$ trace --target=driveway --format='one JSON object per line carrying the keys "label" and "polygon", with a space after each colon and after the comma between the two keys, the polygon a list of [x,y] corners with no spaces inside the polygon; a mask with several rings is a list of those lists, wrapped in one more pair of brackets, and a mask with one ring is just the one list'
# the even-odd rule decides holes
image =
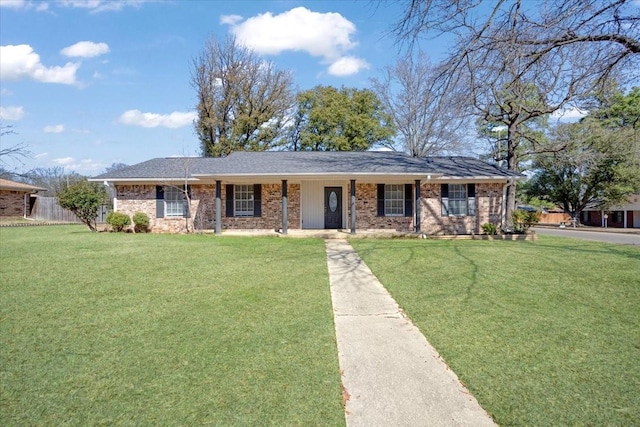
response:
{"label": "driveway", "polygon": [[640,234],[625,232],[590,231],[568,228],[564,229],[558,228],[545,228],[537,227],[533,229],[540,235],[550,235],[555,236],[597,241],[609,243],[636,245],[640,245]]}

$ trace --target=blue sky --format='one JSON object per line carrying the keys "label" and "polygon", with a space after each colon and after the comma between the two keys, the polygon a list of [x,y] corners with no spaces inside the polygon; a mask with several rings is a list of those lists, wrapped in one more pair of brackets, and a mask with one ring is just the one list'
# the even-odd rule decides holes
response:
{"label": "blue sky", "polygon": [[[11,166],[23,171],[36,167],[61,166],[85,175],[95,175],[114,163],[134,164],[154,157],[199,154],[199,145],[193,130],[195,91],[189,84],[191,60],[202,50],[207,37],[225,38],[230,32],[282,69],[292,70],[299,89],[308,89],[320,84],[363,88],[369,86],[369,78],[378,76],[382,68],[393,63],[398,52],[395,40],[387,34],[401,10],[383,3],[377,9],[369,0],[355,1],[242,1],[141,1],[68,0],[56,1],[0,0],[0,108],[3,126],[11,125],[17,134],[2,137],[2,148],[24,142],[33,154],[32,158]],[[443,54],[444,45],[432,42],[421,47],[433,57]]]}

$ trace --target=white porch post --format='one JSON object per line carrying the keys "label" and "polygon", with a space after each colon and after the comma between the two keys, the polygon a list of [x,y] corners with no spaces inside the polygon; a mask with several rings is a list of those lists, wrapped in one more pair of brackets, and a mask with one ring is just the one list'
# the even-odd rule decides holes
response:
{"label": "white porch post", "polygon": [[627,210],[624,210],[623,213],[623,228],[625,228],[626,229],[628,225],[627,222]]}

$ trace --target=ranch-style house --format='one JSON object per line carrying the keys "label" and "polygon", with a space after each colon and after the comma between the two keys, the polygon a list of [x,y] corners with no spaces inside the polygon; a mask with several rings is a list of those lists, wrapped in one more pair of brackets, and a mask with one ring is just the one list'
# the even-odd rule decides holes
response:
{"label": "ranch-style house", "polygon": [[284,234],[293,229],[340,229],[356,233],[360,230],[388,230],[428,234],[478,234],[483,223],[500,224],[503,220],[506,185],[522,176],[471,157],[441,157],[415,158],[397,152],[281,152],[237,152],[221,158],[183,157],[153,159],[112,172],[97,176],[91,179],[113,187],[115,196],[113,202],[114,210],[131,216],[137,211],[149,215],[152,232],[184,233],[187,216],[197,229],[220,232],[235,229],[276,230]]}

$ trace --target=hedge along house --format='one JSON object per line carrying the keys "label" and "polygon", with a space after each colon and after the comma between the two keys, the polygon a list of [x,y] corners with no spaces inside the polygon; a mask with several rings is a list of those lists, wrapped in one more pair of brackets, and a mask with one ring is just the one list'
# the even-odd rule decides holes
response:
{"label": "hedge along house", "polygon": [[[476,159],[465,157],[436,157],[420,159],[393,152],[236,152],[224,158],[157,158],[110,173],[101,175],[92,179],[115,187],[114,210],[131,215],[139,211],[149,215],[153,232],[185,232],[185,217],[190,217],[196,229],[213,230],[218,233],[225,229],[257,229],[278,230],[286,234],[289,229],[345,229],[355,233],[359,230],[389,230],[430,234],[476,234],[484,223],[501,224],[504,208],[503,204],[506,183],[522,177]],[[186,202],[185,189],[191,203]]]}

